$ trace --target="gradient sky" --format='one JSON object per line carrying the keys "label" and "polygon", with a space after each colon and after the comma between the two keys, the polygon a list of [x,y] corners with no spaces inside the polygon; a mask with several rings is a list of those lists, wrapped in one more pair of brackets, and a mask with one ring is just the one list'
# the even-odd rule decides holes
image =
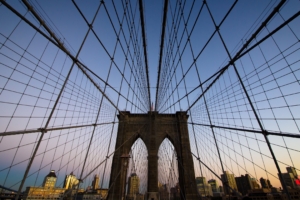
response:
{"label": "gradient sky", "polygon": [[[61,85],[73,61],[68,58],[44,37],[37,33],[23,21],[17,26],[20,19],[3,5],[0,5],[0,34],[1,49],[0,66],[1,80],[0,108],[1,112],[0,132],[34,129],[44,126],[60,87],[50,89],[54,94],[39,93],[38,89],[28,89],[26,84],[39,87],[44,84],[42,70],[35,80],[28,76],[25,68],[20,69],[23,74],[4,65],[16,65],[11,59],[20,60],[16,63],[34,67],[35,64],[20,58],[29,58],[42,67],[48,65],[57,75],[57,83]],[[300,119],[299,94],[299,54],[300,21],[298,17],[268,40],[236,62],[237,68],[250,94],[256,94],[251,97],[262,120],[265,130],[299,134]],[[277,172],[263,136],[258,134],[239,132],[232,132],[215,129],[222,151],[222,157],[229,171],[233,171],[237,175],[249,173],[258,179],[262,176],[266,178],[265,167],[271,173],[269,177],[276,187],[280,186],[277,176]],[[246,99],[233,84],[239,80],[234,75],[233,68],[230,68],[221,79],[207,94],[207,102],[211,111],[212,120],[215,125],[233,125],[233,127],[247,127],[251,129],[260,129],[248,104],[235,99]],[[36,180],[36,185],[40,184],[44,176],[51,167],[68,165],[67,158],[55,160],[70,148],[69,159],[79,154],[80,159],[73,161],[77,177],[80,173],[79,160],[83,160],[85,150],[91,134],[91,127],[81,130],[77,128],[72,136],[69,131],[53,132],[48,135],[38,152],[41,156],[35,159],[31,172],[42,168],[41,172],[26,182],[27,186]],[[87,25],[71,1],[54,1],[29,1],[75,57],[88,29]],[[220,28],[220,32],[232,58],[279,1],[242,1],[238,2]],[[8,177],[5,186],[15,185],[22,173],[27,161],[12,167],[9,173],[7,167],[30,157],[34,144],[37,140],[38,132],[30,135],[5,136],[0,141],[0,159],[5,160],[0,166],[0,177]],[[144,1],[148,61],[150,82],[151,101],[155,103],[160,41],[163,7],[163,1]],[[112,75],[108,76],[111,60],[94,35],[90,33],[79,55],[79,60],[114,88],[126,96],[130,84],[121,83],[122,77],[115,66],[110,70]],[[80,84],[79,88],[86,90],[91,97],[85,109],[76,114],[62,111],[67,104],[67,93],[55,113],[55,117],[50,122],[49,127],[77,124],[81,125],[95,123],[94,119],[97,114],[97,103],[102,97],[96,92],[79,70],[75,69],[69,80]],[[118,67],[123,68],[125,57],[119,45],[114,53],[116,37],[107,12],[118,29],[120,28],[111,2],[105,2],[107,10],[101,9],[92,27],[110,55],[114,55],[114,61]],[[229,59],[219,36],[215,34],[196,62],[202,82],[228,63]],[[221,171],[210,127],[194,126],[196,136],[194,139],[193,127],[189,125],[192,150],[196,155],[197,143],[203,162],[209,163],[220,176]],[[280,163],[281,170],[285,173],[285,163],[300,169],[299,152],[299,139],[286,138],[275,136],[269,136],[276,156]],[[180,83],[176,92],[175,101],[200,84],[194,65],[191,50],[187,49],[183,51],[187,36],[182,24],[178,27],[178,37],[182,35],[183,41],[179,46],[179,50],[182,54],[181,59],[184,72],[191,66],[193,66],[185,78],[187,91],[183,82]],[[215,29],[207,9],[204,9],[199,18],[190,37],[193,53],[198,54]],[[98,160],[90,157],[88,169],[92,169],[97,163],[105,158],[106,151],[113,152],[114,138],[111,146],[107,146],[111,133],[115,138],[117,127],[110,125],[104,128],[97,128],[98,135],[93,144],[91,157],[98,156],[97,152],[102,152]],[[268,34],[300,9],[300,1],[290,0],[281,8],[280,15],[276,15],[250,46]],[[234,1],[223,1],[211,0],[208,4],[216,23],[219,24]],[[189,114],[195,123],[209,124],[208,117],[202,100],[198,101]],[[191,10],[192,1],[186,1],[184,15],[186,20],[191,9],[190,17],[186,29],[191,30],[203,1],[195,1]],[[75,1],[85,17],[90,23],[100,1]],[[120,110],[128,110],[132,112],[142,112],[132,106],[123,98],[118,101],[118,93],[108,88],[105,92]],[[7,2],[44,32],[49,35],[28,11],[21,2],[15,0]],[[110,122],[117,119],[113,116],[116,111],[106,99],[98,122]],[[170,110],[186,110],[189,106],[201,93],[200,89],[191,93],[188,101],[185,97],[180,104],[176,103]],[[166,45],[171,34],[171,16],[175,8],[175,1],[170,1],[166,31]],[[135,22],[139,22],[138,1],[130,1],[137,14]],[[116,8],[120,17],[123,10],[122,3],[117,1]],[[64,173],[70,173],[70,169],[65,167],[59,179],[59,183],[63,182]],[[231,87],[233,95],[221,96],[227,87]],[[204,168],[204,175],[208,179],[217,178]],[[266,62],[274,67],[273,78],[265,65]],[[37,101],[26,94],[41,95],[34,107],[33,102]],[[179,66],[175,73],[178,79],[184,75]],[[21,144],[30,144],[17,150],[7,150],[11,147],[16,147]],[[276,83],[278,88],[265,95],[264,90],[272,89]],[[196,176],[200,176],[200,167],[195,163]],[[126,69],[124,75],[129,81],[130,71]],[[82,142],[82,146],[72,151],[73,146]],[[104,85],[99,79],[92,75],[103,89]],[[6,77],[19,81],[11,81],[6,84]],[[32,105],[26,107],[16,106],[23,103]],[[275,72],[287,63],[289,67]],[[106,171],[105,179],[106,184],[110,173]],[[97,169],[97,173],[103,173],[103,167]],[[47,104],[48,109],[36,108]],[[178,56],[174,56],[174,63],[178,62]],[[173,78],[171,82],[175,85],[178,81]],[[120,37],[121,43],[125,45],[124,38]],[[79,101],[72,99],[75,103],[74,110]],[[69,120],[59,116],[71,116]],[[167,63],[163,63],[163,67],[167,67]],[[70,89],[71,95],[76,93]],[[142,33],[138,32],[139,40]],[[127,34],[128,29],[123,26]],[[63,149],[63,142],[67,143]],[[277,78],[278,82],[271,81]],[[140,108],[144,107],[139,103]]]}

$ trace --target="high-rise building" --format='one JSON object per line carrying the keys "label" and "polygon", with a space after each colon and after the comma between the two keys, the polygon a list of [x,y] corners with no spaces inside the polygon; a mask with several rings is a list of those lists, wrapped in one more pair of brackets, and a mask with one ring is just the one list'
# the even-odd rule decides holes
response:
{"label": "high-rise building", "polygon": [[[286,186],[290,186],[292,188],[298,188],[298,187],[296,183],[298,179],[298,177],[296,169],[293,167],[287,167],[286,170],[287,168],[287,173],[282,173],[283,181],[285,182]],[[279,174],[278,175],[280,178]]]}
{"label": "high-rise building", "polygon": [[64,186],[62,186],[66,189],[76,189],[78,185],[79,181],[73,173],[72,171],[69,175],[66,175],[64,183]]}
{"label": "high-rise building", "polygon": [[254,187],[251,189],[260,189],[260,187],[256,179],[255,178],[251,178],[252,187]]}
{"label": "high-rise building", "polygon": [[211,185],[206,182],[206,178],[204,177],[196,177],[195,180],[196,181],[197,189],[200,195],[205,196],[212,196],[212,189]]}
{"label": "high-rise building", "polygon": [[94,179],[92,183],[92,189],[94,190],[98,189],[99,185],[99,180],[100,180],[98,175],[96,175],[95,174]]}
{"label": "high-rise building", "polygon": [[168,186],[167,184],[160,184],[158,188],[160,199],[164,200],[165,199],[169,199],[169,195]]}
{"label": "high-rise building", "polygon": [[212,191],[211,185],[209,184],[197,184],[197,188],[200,195],[203,196],[213,196]]}
{"label": "high-rise building", "polygon": [[50,189],[50,188],[54,188],[56,184],[57,177],[54,170],[51,170],[49,174],[44,178],[43,187]]}
{"label": "high-rise building", "polygon": [[223,182],[223,183],[227,183],[230,188],[229,188],[225,185],[227,184],[223,185],[224,193],[226,194],[230,194],[234,191],[230,190],[232,189],[236,191],[238,190],[235,179],[234,175],[229,173],[228,171],[224,171],[224,174],[221,174],[221,178]]}
{"label": "high-rise building", "polygon": [[180,187],[178,182],[174,187],[170,188],[170,199],[177,200],[177,199],[181,199],[180,191]]}
{"label": "high-rise building", "polygon": [[298,178],[297,172],[295,168],[293,167],[286,167],[287,172],[293,174],[295,178]]}
{"label": "high-rise building", "polygon": [[129,176],[128,185],[128,189],[127,193],[130,197],[130,195],[138,194],[139,192],[139,180],[140,182],[139,178],[136,173],[132,173],[130,177]]}
{"label": "high-rise building", "polygon": [[217,181],[214,179],[212,179],[208,181],[208,184],[210,184],[212,189],[213,194],[214,193],[219,192],[219,187]]}
{"label": "high-rise building", "polygon": [[196,177],[195,180],[196,180],[196,184],[206,184],[206,178],[204,177]]}
{"label": "high-rise building", "polygon": [[260,179],[261,187],[264,188],[269,189],[267,188],[272,188],[272,186],[269,180],[267,179],[265,179],[261,177]]}
{"label": "high-rise building", "polygon": [[54,170],[51,170],[49,174],[44,178],[43,186],[41,187],[33,186],[27,187],[23,197],[24,200],[39,199],[59,199],[64,197],[64,194],[66,189],[64,188],[57,188],[55,187],[57,178]]}
{"label": "high-rise building", "polygon": [[244,174],[246,175],[242,175],[239,177],[235,177],[236,184],[239,192],[243,194],[241,195],[245,195],[249,192],[248,191],[253,189],[253,184],[251,178],[248,174]]}
{"label": "high-rise building", "polygon": [[269,179],[267,179],[267,181],[270,189],[271,188],[273,187]]}
{"label": "high-rise building", "polygon": [[219,190],[222,194],[224,191],[223,186],[219,186]]}
{"label": "high-rise building", "polygon": [[296,179],[292,173],[282,173],[283,180],[285,181],[286,186],[290,186],[291,188],[295,188],[296,186],[295,181]]}

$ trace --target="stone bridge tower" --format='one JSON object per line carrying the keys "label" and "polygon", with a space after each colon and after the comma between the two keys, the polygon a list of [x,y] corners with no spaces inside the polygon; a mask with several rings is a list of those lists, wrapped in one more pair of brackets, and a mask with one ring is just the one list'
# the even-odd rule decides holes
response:
{"label": "stone bridge tower", "polygon": [[132,114],[127,111],[122,111],[118,116],[119,122],[116,146],[116,151],[113,158],[109,189],[110,187],[108,199],[113,200],[121,200],[125,195],[125,188],[127,169],[128,156],[132,145],[139,138],[143,139],[148,151],[148,188],[147,199],[152,200],[158,200],[158,150],[163,140],[167,138],[173,143],[178,158],[179,182],[182,198],[187,200],[198,199],[193,162],[190,147],[189,137],[187,123],[188,116],[186,112],[178,112],[175,114],[159,114],[156,112],[151,111],[146,114]]}

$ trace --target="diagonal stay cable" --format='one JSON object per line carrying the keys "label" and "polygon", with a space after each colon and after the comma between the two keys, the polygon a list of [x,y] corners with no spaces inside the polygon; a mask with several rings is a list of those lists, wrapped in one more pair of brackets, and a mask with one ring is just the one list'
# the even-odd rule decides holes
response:
{"label": "diagonal stay cable", "polygon": [[142,125],[140,129],[134,134],[125,141],[117,148],[112,153],[108,154],[106,158],[102,161],[94,168],[82,178],[82,182],[84,180],[90,175],[98,168],[108,159],[117,151],[124,145],[134,137],[136,137],[142,128],[144,128],[146,124]]}
{"label": "diagonal stay cable", "polygon": [[[24,17],[22,15],[6,2],[4,0],[0,0],[5,6],[19,17],[24,21],[30,26],[37,31],[48,40],[64,52],[75,62],[78,67],[88,78],[106,98],[112,105],[114,107],[119,111],[120,111],[110,98],[105,94],[103,92],[99,85],[96,83],[86,71],[88,71],[92,74],[94,75],[101,80],[101,81],[110,86],[111,89],[118,93],[115,89],[115,88],[110,85],[107,83],[81,62],[70,53],[59,40],[60,39],[54,40],[51,37],[52,37],[55,38],[55,37],[54,33],[49,29],[50,38],[49,36],[36,27],[34,24]],[[47,26],[40,17],[39,20],[39,21],[44,27],[48,27]],[[33,11],[34,12],[35,11],[31,9],[31,11]],[[127,98],[123,96],[124,95],[121,95],[125,98]]]}
{"label": "diagonal stay cable", "polygon": [[[219,73],[212,83],[208,86],[206,90],[197,98],[187,110],[187,111],[191,109],[211,86],[215,83],[217,79],[219,79],[222,74],[237,60],[240,59],[240,56],[245,54],[241,54],[256,37],[265,26],[277,12],[280,7],[281,7],[282,3],[280,3],[267,18],[255,32],[245,43],[243,46],[236,54],[229,63],[220,70],[218,71]],[[268,35],[269,37],[278,31],[284,26],[280,25],[279,28],[273,29],[275,30]],[[292,16],[290,19],[283,23],[283,24],[287,24],[287,21],[290,22],[294,19],[295,19],[295,16]],[[299,11],[296,15],[299,15],[300,13]]]}
{"label": "diagonal stay cable", "polygon": [[149,110],[151,110],[151,101],[150,90],[149,73],[148,63],[147,54],[147,48],[146,39],[145,26],[144,13],[143,8],[143,4],[142,0],[139,0],[140,19],[142,31],[143,46],[144,52],[144,59],[146,70],[147,86],[148,90],[149,106]]}
{"label": "diagonal stay cable", "polygon": [[157,81],[156,92],[155,109],[156,111],[158,104],[158,92],[160,85],[160,78],[162,62],[163,53],[164,43],[166,24],[167,17],[168,3],[170,1],[166,0],[165,0],[164,5],[164,12],[162,26],[161,40],[160,49],[159,63],[158,70]]}

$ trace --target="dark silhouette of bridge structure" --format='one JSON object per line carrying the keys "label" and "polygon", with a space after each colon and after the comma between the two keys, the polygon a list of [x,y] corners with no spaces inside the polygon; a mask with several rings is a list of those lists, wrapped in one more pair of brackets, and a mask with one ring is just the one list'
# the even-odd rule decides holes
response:
{"label": "dark silhouette of bridge structure", "polygon": [[[79,194],[91,194],[100,188],[107,191],[107,199],[126,199],[129,194],[129,178],[132,173],[139,177],[138,191],[134,195],[149,199],[181,199],[199,199],[210,196],[197,185],[196,177],[204,177],[208,180],[214,180],[233,195],[242,198],[237,188],[233,187],[228,179],[221,178],[222,174],[229,173],[237,177],[248,174],[254,182],[258,183],[261,177],[270,181],[274,187],[279,188],[291,199],[291,191],[298,187],[295,182],[288,182],[285,173],[287,168],[299,173],[300,167],[300,102],[300,1],[228,1],[224,2],[204,1],[165,0],[159,3],[140,0],[100,1],[86,2],[74,0],[70,1],[40,1],[32,0],[10,1],[0,0],[0,196],[18,199],[23,198],[27,187],[42,187],[44,178],[51,170],[55,170],[57,179],[54,187],[63,188],[66,175],[74,174],[79,182],[74,189],[74,199]],[[99,183],[91,190],[95,175],[99,176]],[[58,198],[67,198],[65,193]],[[292,180],[300,179],[296,175]]]}

